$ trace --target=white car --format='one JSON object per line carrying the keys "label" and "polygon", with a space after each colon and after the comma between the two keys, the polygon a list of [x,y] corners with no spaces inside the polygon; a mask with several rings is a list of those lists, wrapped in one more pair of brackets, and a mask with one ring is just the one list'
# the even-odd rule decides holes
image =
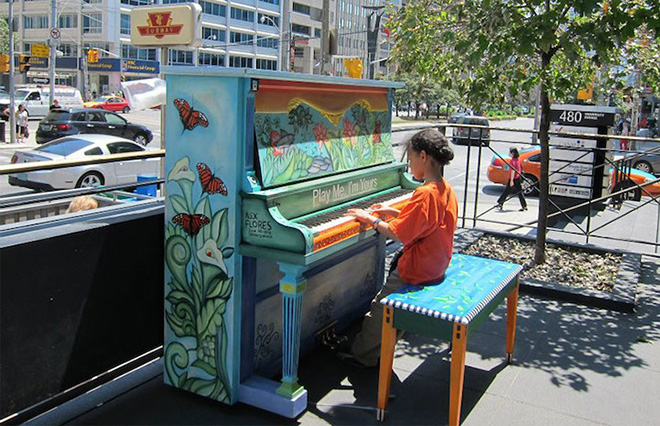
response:
{"label": "white car", "polygon": [[[160,159],[156,158],[144,159],[93,164],[57,169],[10,174],[8,178],[9,184],[33,189],[42,190],[64,189],[130,183],[137,182],[137,175],[158,175],[160,167]],[[57,139],[32,150],[16,151],[11,160],[12,165],[28,162],[54,160],[70,160],[88,158],[98,155],[137,152],[146,151],[144,147],[130,140],[114,136],[98,134],[80,134]]]}

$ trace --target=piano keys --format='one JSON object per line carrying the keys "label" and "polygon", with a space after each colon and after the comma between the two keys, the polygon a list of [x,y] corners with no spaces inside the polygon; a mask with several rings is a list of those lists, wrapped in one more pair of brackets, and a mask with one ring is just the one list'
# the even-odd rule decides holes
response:
{"label": "piano keys", "polygon": [[[399,83],[241,70],[167,68],[166,155],[165,245],[166,249],[165,315],[167,322],[164,348],[165,380],[168,384],[230,404],[241,401],[293,419],[307,407],[307,392],[296,376],[301,355],[315,348],[316,333],[333,323],[344,326],[363,315],[384,277],[384,236],[344,215],[348,208],[365,208],[380,202],[402,209],[419,183],[412,180],[406,164],[395,161],[391,144],[392,93]],[[191,127],[173,106],[183,100],[207,119],[209,125]]]}

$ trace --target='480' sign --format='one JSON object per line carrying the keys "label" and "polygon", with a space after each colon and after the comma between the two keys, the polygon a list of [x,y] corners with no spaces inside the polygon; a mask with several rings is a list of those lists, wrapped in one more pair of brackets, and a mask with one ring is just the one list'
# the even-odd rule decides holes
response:
{"label": "'480' sign", "polygon": [[578,109],[580,107],[573,109],[567,105],[565,106],[561,105],[567,109],[551,109],[550,114],[550,121],[562,125],[572,125],[592,127],[611,126],[614,124],[614,113],[610,111],[593,111]]}

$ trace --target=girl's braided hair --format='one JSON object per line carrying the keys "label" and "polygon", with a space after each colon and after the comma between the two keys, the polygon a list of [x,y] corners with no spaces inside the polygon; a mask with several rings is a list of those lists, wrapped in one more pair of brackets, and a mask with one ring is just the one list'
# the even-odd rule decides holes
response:
{"label": "girl's braided hair", "polygon": [[454,158],[454,154],[446,138],[441,132],[434,128],[423,130],[412,136],[408,143],[408,147],[413,149],[417,153],[424,151],[434,159],[442,166],[447,165]]}

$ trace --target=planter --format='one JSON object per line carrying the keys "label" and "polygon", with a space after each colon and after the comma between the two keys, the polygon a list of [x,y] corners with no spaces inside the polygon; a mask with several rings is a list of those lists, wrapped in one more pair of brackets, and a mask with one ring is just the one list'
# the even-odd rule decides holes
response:
{"label": "planter", "polygon": [[[624,312],[633,312],[635,307],[635,295],[641,269],[641,255],[620,250],[608,250],[595,246],[557,240],[548,240],[547,243],[588,253],[601,254],[609,253],[621,255],[618,271],[613,281],[613,287],[611,292],[571,286],[560,282],[549,282],[527,277],[521,278],[521,291],[525,293],[534,294],[557,299]],[[482,237],[489,235],[498,237],[528,241],[535,241],[535,238],[513,234],[479,230],[472,230],[458,231],[455,238],[455,252],[462,252]]]}

